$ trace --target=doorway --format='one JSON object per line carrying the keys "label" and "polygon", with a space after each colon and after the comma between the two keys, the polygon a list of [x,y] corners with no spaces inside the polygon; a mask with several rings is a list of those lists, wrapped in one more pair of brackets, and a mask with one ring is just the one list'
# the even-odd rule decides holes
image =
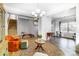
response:
{"label": "doorway", "polygon": [[16,35],[17,33],[17,20],[11,19],[10,18],[8,25],[8,34],[12,35]]}

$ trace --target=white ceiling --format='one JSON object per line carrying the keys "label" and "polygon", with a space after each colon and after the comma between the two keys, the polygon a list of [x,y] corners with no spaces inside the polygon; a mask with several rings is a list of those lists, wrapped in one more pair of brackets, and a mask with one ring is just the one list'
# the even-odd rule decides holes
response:
{"label": "white ceiling", "polygon": [[13,13],[27,16],[32,16],[32,12],[36,10],[37,9],[39,9],[43,11],[46,11],[46,15],[49,16],[50,16],[54,14],[58,13],[65,10],[70,10],[68,9],[72,8],[76,6],[76,4],[68,3],[63,4],[65,3],[5,3],[4,6],[6,10],[7,11],[11,13]]}

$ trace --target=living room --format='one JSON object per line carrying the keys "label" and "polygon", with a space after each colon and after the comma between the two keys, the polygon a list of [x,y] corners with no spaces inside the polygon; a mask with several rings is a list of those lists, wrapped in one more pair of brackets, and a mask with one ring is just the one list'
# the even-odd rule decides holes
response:
{"label": "living room", "polygon": [[46,3],[28,3],[30,4],[26,3],[28,4],[22,3],[3,3],[5,4],[0,4],[1,15],[3,20],[0,20],[2,22],[0,23],[2,27],[0,30],[3,30],[1,31],[0,32],[0,45],[1,45],[0,47],[1,51],[0,55],[9,56],[74,56],[78,55],[75,51],[76,43],[75,45],[76,39],[76,31],[75,27],[76,29],[75,23],[76,25],[76,4],[72,4],[71,2],[71,4],[67,3],[68,4],[64,3],[66,4],[60,3],[62,4],[58,3],[53,4],[51,3],[52,4]]}

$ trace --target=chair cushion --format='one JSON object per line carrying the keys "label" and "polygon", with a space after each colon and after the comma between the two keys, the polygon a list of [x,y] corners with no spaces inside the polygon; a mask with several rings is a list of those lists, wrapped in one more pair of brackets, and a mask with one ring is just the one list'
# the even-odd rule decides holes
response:
{"label": "chair cushion", "polygon": [[20,49],[27,49],[27,42],[21,42],[20,45]]}

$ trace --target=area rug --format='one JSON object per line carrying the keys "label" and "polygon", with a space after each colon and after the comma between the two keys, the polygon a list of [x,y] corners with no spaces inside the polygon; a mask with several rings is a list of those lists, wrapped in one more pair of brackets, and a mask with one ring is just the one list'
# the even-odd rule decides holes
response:
{"label": "area rug", "polygon": [[45,53],[39,52],[35,52],[33,56],[49,56]]}

